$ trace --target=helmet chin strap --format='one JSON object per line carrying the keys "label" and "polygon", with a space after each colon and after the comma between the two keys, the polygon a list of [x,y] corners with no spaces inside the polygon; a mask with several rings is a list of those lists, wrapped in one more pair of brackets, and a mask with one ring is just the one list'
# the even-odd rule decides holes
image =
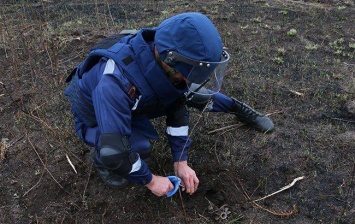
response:
{"label": "helmet chin strap", "polygon": [[[174,82],[176,79],[180,79],[181,78],[176,77],[176,74],[180,73],[179,71],[174,68],[173,68],[169,66],[164,62],[160,59],[158,52],[155,46],[154,48],[154,52],[157,63],[161,66],[163,70],[164,70],[167,77]],[[179,80],[181,81],[183,80]]]}
{"label": "helmet chin strap", "polygon": [[169,77],[174,75],[180,72],[178,71],[174,68],[170,68],[166,73],[167,76]]}

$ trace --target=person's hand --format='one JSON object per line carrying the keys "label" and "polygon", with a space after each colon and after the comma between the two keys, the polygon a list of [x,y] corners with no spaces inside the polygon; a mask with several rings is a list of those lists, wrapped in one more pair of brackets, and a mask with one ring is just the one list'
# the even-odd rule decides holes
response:
{"label": "person's hand", "polygon": [[192,169],[187,165],[187,161],[181,161],[179,162],[175,162],[174,165],[175,174],[182,179],[182,184],[183,188],[186,192],[187,193],[191,195],[192,194],[197,190],[199,184],[199,180],[196,175],[195,171]]}
{"label": "person's hand", "polygon": [[163,196],[168,194],[168,192],[174,189],[174,187],[170,180],[166,177],[158,176],[153,175],[152,181],[148,184],[146,185],[149,190],[151,190],[151,192],[157,196]]}

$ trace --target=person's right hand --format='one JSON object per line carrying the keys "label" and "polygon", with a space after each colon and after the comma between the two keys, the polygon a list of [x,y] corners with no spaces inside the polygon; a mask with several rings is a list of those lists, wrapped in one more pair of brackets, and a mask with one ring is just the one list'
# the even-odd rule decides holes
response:
{"label": "person's right hand", "polygon": [[174,185],[171,182],[167,177],[157,176],[153,175],[152,181],[148,184],[146,185],[149,190],[151,190],[152,193],[160,197],[168,194],[168,192],[174,189]]}

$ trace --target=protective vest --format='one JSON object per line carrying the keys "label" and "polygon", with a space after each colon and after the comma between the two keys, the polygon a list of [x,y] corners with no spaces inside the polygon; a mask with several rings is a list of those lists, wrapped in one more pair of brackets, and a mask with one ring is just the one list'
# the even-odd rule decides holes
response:
{"label": "protective vest", "polygon": [[148,43],[154,41],[155,30],[145,29],[140,31],[135,35],[128,35],[122,38],[120,41],[106,49],[94,49],[90,52],[88,57],[72,72],[76,74],[80,78],[96,64],[103,56],[114,60],[117,65],[122,68],[126,77],[137,90],[139,95],[141,95],[137,109],[137,110],[148,107],[151,108],[165,108],[177,99],[182,96],[186,89],[177,89],[174,86],[166,76],[160,65],[156,63],[154,55]]}

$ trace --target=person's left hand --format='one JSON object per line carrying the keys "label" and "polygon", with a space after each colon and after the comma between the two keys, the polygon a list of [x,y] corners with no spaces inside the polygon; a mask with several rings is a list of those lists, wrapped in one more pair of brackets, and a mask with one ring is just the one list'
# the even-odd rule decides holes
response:
{"label": "person's left hand", "polygon": [[196,175],[195,171],[192,169],[187,165],[187,161],[181,161],[179,162],[175,162],[174,165],[175,174],[182,179],[182,181],[183,191],[185,187],[186,194],[187,193],[191,195],[197,190],[199,184],[199,180]]}

